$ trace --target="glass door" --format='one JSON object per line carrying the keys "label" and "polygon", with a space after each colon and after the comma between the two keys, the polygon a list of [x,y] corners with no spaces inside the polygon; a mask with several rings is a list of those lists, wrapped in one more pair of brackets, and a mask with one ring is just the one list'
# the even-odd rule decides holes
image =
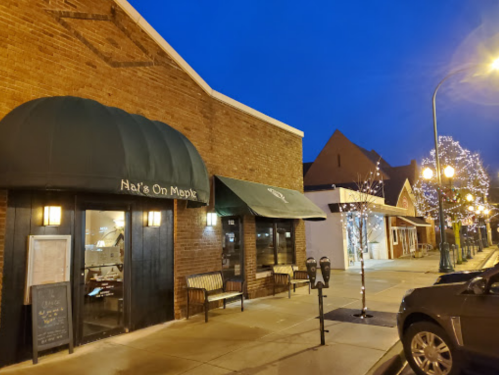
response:
{"label": "glass door", "polygon": [[243,250],[241,229],[241,221],[239,217],[222,217],[223,236],[222,267],[223,273],[225,279],[237,279],[244,280],[244,273]]}
{"label": "glass door", "polygon": [[81,306],[81,337],[83,342],[92,341],[125,331],[124,309],[125,303],[124,283],[126,223],[125,218],[125,211],[95,210],[85,210],[84,266],[81,274],[83,278],[83,302]]}

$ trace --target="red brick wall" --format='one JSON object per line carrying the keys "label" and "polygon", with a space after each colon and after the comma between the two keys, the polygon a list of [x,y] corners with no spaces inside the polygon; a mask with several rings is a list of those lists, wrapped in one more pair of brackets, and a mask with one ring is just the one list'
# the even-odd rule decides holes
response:
{"label": "red brick wall", "polygon": [[[248,298],[255,298],[268,295],[273,292],[273,282],[272,277],[256,278],[256,233],[255,218],[252,216],[245,216],[244,223],[244,232],[245,270]],[[301,220],[295,220],[295,264],[302,270],[306,270],[305,263],[306,259],[305,236],[304,222]],[[276,292],[282,291],[284,289],[278,289]]]}
{"label": "red brick wall", "polygon": [[[5,234],[6,224],[7,202],[7,191],[3,190],[0,190],[0,300],[1,302],[2,293],[3,268],[4,266],[4,256]],[[0,316],[1,314],[1,303],[0,304]]]}
{"label": "red brick wall", "polygon": [[[106,105],[119,107],[131,113],[139,113],[151,119],[163,121],[185,134],[199,150],[211,175],[217,174],[294,189],[302,190],[302,142],[300,137],[238,110],[211,97],[195,82],[111,0],[1,0],[0,8],[0,119],[17,106],[29,100],[45,96],[70,95],[94,99]],[[185,209],[185,202],[179,202],[176,209],[175,232],[176,317],[182,316],[185,309],[185,275],[221,269],[221,226],[212,229],[205,227],[206,209]],[[303,223],[297,229],[297,259],[305,258]],[[251,253],[251,236],[254,230],[248,222],[245,237],[247,255]],[[253,289],[258,289],[261,284],[253,282]]]}

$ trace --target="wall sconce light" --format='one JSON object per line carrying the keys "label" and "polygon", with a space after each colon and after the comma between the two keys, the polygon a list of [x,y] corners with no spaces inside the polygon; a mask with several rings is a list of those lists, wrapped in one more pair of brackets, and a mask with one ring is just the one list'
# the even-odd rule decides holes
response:
{"label": "wall sconce light", "polygon": [[149,211],[148,216],[148,226],[151,227],[160,227],[161,223],[161,212],[159,211]]}
{"label": "wall sconce light", "polygon": [[207,215],[207,226],[216,226],[217,222],[217,214],[213,212],[208,212]]}
{"label": "wall sconce light", "polygon": [[43,223],[44,226],[60,226],[61,222],[61,207],[59,206],[45,206],[44,208]]}

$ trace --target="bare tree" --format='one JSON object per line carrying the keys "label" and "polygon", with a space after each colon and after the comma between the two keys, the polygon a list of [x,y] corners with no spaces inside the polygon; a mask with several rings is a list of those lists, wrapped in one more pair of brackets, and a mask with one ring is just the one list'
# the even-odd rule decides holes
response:
{"label": "bare tree", "polygon": [[356,190],[352,190],[349,196],[348,202],[340,204],[340,210],[343,216],[343,221],[349,234],[353,240],[352,246],[357,250],[357,254],[361,265],[361,281],[362,309],[360,313],[354,315],[363,318],[371,317],[367,313],[364,254],[368,249],[368,241],[373,233],[379,228],[379,223],[373,223],[369,220],[374,208],[376,207],[376,201],[380,199],[380,195],[383,183],[380,173],[379,160],[374,171],[370,171],[363,179],[359,174],[356,183]]}

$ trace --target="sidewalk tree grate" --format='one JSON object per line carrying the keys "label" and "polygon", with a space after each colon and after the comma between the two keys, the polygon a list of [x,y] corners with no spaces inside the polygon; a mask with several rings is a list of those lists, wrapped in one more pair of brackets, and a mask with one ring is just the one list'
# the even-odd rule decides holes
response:
{"label": "sidewalk tree grate", "polygon": [[324,318],[327,320],[344,322],[371,325],[387,327],[396,327],[396,313],[385,312],[369,310],[368,314],[373,316],[369,318],[359,318],[354,315],[359,313],[359,309],[354,309],[340,308],[324,314]]}

